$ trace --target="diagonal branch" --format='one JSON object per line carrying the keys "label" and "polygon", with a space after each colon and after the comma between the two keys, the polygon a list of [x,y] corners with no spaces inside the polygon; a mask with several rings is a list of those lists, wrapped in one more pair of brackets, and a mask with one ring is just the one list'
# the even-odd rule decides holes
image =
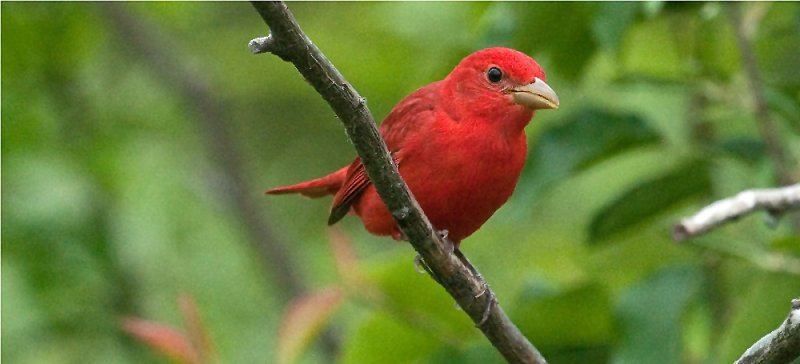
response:
{"label": "diagonal branch", "polygon": [[[301,30],[294,17],[283,2],[253,2],[254,7],[270,28],[271,36],[255,39],[248,44],[254,53],[270,52],[293,65],[331,107],[342,122],[362,161],[369,177],[402,231],[441,284],[478,326],[484,334],[504,357],[511,363],[546,363],[545,359],[510,320],[500,306],[494,303],[494,295],[482,279],[456,256],[447,250],[401,178],[369,111],[366,102]],[[484,319],[485,311],[489,315]]]}
{"label": "diagonal branch", "polygon": [[740,192],[736,196],[715,202],[700,211],[691,217],[684,219],[673,228],[673,237],[677,240],[682,240],[705,233],[719,226],[759,210],[765,210],[775,216],[796,209],[800,209],[800,183],[782,188],[766,189],[756,189]]}
{"label": "diagonal branch", "polygon": [[788,316],[779,327],[763,337],[750,347],[734,364],[768,364],[789,363],[800,357],[800,299],[797,298],[792,300],[792,308]]}

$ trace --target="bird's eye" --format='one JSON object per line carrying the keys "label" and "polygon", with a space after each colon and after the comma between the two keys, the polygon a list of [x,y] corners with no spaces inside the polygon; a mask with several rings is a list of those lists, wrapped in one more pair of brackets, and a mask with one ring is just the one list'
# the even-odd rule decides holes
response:
{"label": "bird's eye", "polygon": [[499,82],[502,78],[503,74],[501,70],[499,68],[495,67],[491,67],[487,72],[487,77],[490,82],[494,83]]}

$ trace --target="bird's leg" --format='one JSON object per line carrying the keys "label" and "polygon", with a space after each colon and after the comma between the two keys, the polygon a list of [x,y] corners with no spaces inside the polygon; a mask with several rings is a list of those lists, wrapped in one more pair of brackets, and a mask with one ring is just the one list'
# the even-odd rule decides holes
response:
{"label": "bird's leg", "polygon": [[438,277],[429,267],[425,262],[421,255],[417,254],[414,260],[415,270],[419,273],[426,273],[438,283],[442,285],[441,281]]}
{"label": "bird's leg", "polygon": [[414,263],[415,271],[417,271],[417,273],[424,274],[430,272],[430,270],[421,255],[417,254],[414,259]]}
{"label": "bird's leg", "polygon": [[[436,232],[445,245],[445,249],[448,253],[453,254],[469,269],[471,274],[480,282],[483,287],[481,292],[474,296],[475,301],[488,292],[490,295],[489,300],[481,319],[476,325],[478,327],[482,326],[488,319],[492,308],[497,304],[496,298],[489,288],[482,276],[466,257],[448,237],[449,231],[445,229]],[[422,257],[419,254],[415,256],[414,262],[416,271],[420,273],[426,272],[436,281],[441,284],[441,280],[436,275],[427,265]]]}
{"label": "bird's leg", "polygon": [[481,319],[476,325],[478,327],[482,326],[488,319],[491,310],[497,303],[496,298],[489,288],[488,284],[477,270],[459,249],[455,249],[454,253],[459,259],[470,271],[475,278],[480,282],[483,287],[481,292],[474,296],[475,300],[481,297],[488,292],[490,295],[489,300]]}
{"label": "bird's leg", "polygon": [[[439,281],[434,275],[430,269],[425,263],[421,255],[417,254],[414,259],[414,263],[415,269],[418,273],[424,273],[426,272],[434,278],[438,283]],[[447,238],[449,231],[445,229],[441,230],[435,232],[445,244],[445,250],[452,254],[455,249],[455,244]]]}

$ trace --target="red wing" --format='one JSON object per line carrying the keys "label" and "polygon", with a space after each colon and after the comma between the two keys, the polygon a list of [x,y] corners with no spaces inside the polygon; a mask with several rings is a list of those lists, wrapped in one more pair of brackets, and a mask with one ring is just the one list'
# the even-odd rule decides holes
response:
{"label": "red wing", "polygon": [[[380,132],[393,156],[394,162],[400,167],[403,145],[410,132],[426,128],[434,119],[434,111],[438,96],[439,82],[435,82],[414,92],[399,103],[385,119],[380,128]],[[339,190],[335,195],[328,221],[329,226],[335,223],[348,213],[352,204],[359,198],[361,194],[371,183],[359,158],[356,158],[349,167],[344,182]]]}
{"label": "red wing", "polygon": [[345,182],[336,194],[333,201],[328,221],[328,225],[332,225],[337,222],[346,215],[355,199],[359,197],[361,193],[370,183],[360,159],[356,158],[349,167]]}
{"label": "red wing", "polygon": [[380,132],[384,139],[390,151],[394,153],[401,149],[410,132],[421,130],[426,130],[434,120],[435,109],[439,99],[440,81],[428,85],[417,90],[398,103],[385,119],[380,127]]}

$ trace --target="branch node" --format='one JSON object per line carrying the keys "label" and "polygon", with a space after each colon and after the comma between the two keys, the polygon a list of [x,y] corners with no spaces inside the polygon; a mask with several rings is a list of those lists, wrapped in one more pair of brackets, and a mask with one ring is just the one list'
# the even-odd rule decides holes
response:
{"label": "branch node", "polygon": [[261,37],[255,38],[249,41],[248,47],[253,54],[259,54],[264,53],[271,52],[274,47],[274,40],[271,34],[270,34],[265,37]]}

